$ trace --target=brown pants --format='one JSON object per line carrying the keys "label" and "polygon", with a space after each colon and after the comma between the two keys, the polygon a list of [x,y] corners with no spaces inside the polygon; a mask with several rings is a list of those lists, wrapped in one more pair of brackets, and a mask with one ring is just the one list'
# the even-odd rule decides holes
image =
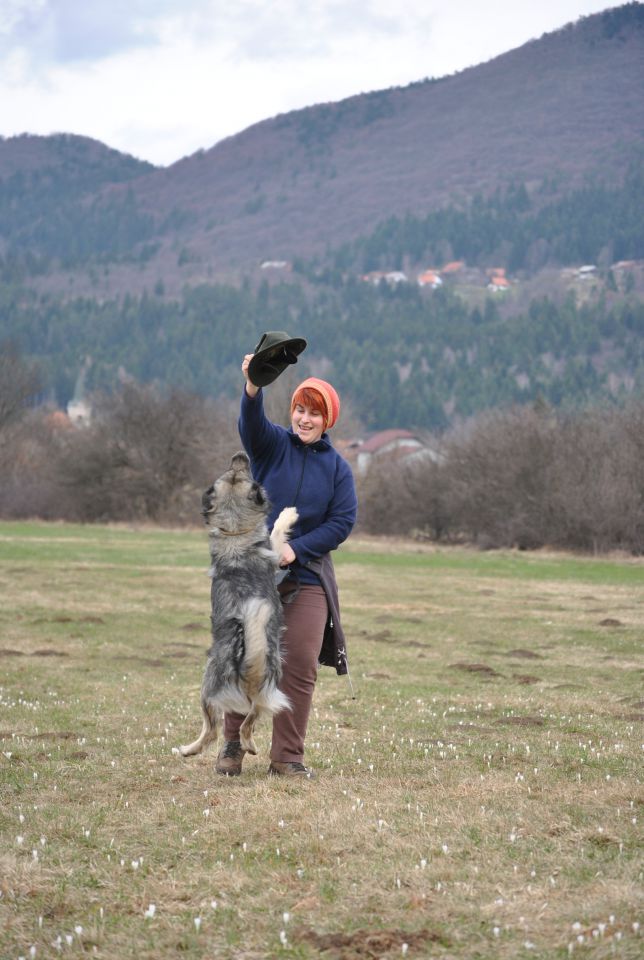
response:
{"label": "brown pants", "polygon": [[[279,762],[303,761],[304,744],[311,705],[317,675],[318,663],[328,611],[325,593],[321,586],[303,585],[293,601],[283,605],[284,619],[286,629],[281,641],[283,673],[280,689],[291,701],[291,710],[284,710],[273,717],[273,732],[270,759]],[[236,713],[227,713],[224,717],[224,739],[229,740],[239,740],[239,732],[244,716]]]}

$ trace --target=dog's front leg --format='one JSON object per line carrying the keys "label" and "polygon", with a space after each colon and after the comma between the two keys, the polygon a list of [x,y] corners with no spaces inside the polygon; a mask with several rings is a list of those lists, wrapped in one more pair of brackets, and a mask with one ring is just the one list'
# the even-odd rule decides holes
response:
{"label": "dog's front leg", "polygon": [[293,527],[298,519],[298,510],[294,507],[286,507],[281,511],[274,524],[270,539],[272,548],[279,557]]}

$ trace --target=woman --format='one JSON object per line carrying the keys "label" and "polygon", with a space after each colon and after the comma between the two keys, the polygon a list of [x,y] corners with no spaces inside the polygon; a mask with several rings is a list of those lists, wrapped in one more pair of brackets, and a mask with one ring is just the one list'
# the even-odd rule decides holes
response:
{"label": "woman", "polygon": [[[348,536],[356,520],[357,501],[351,468],[332,446],[326,431],[337,422],[341,404],[334,387],[322,380],[310,377],[297,387],[291,400],[291,426],[288,430],[269,421],[265,415],[261,388],[251,382],[248,370],[253,354],[245,355],[241,368],[246,380],[238,429],[245,449],[250,458],[253,477],[266,489],[272,506],[268,521],[270,528],[284,506],[296,506],[300,518],[278,561],[288,573],[278,588],[284,600],[285,632],[282,639],[283,677],[280,687],[293,707],[274,716],[269,773],[286,776],[313,776],[303,763],[305,736],[319,662],[335,666],[338,673],[347,673],[346,655],[338,613],[337,589],[329,552],[337,548]],[[231,776],[241,773],[244,752],[238,737],[243,715],[227,713],[224,719],[224,744],[216,763],[217,772]]]}

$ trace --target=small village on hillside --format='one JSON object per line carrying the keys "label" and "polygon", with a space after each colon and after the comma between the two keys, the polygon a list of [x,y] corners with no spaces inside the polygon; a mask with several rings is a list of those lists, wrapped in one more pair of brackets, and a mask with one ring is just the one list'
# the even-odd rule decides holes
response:
{"label": "small village on hillside", "polygon": [[[463,260],[455,260],[447,263],[441,267],[429,266],[418,269],[373,270],[359,276],[362,281],[375,286],[382,284],[393,287],[403,284],[416,284],[422,289],[437,290],[447,284],[455,289],[474,289],[485,290],[492,294],[504,294],[535,277],[513,276],[502,266],[478,267],[469,265]],[[608,265],[585,264],[546,269],[539,273],[546,278],[557,278],[565,286],[578,286],[581,282],[582,288],[592,289],[600,284],[616,291],[629,292],[638,289],[644,282],[644,260],[619,260]],[[263,275],[289,275],[293,270],[292,262],[285,260],[266,260],[261,262],[260,269]]]}

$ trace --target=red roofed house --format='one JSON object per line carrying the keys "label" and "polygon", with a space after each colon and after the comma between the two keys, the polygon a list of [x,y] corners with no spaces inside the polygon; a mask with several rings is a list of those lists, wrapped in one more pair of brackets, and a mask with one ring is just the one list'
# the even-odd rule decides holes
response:
{"label": "red roofed house", "polygon": [[438,272],[430,269],[425,271],[418,276],[417,281],[418,285],[422,287],[427,286],[431,286],[432,289],[436,289],[441,286],[443,282]]}
{"label": "red roofed house", "polygon": [[443,267],[440,272],[444,275],[448,275],[457,273],[464,268],[464,261],[451,261]]}
{"label": "red roofed house", "polygon": [[359,446],[357,453],[357,472],[364,474],[368,468],[374,457],[384,457],[398,459],[406,457],[419,452],[425,449],[420,440],[412,433],[405,429],[388,429],[376,433]]}

